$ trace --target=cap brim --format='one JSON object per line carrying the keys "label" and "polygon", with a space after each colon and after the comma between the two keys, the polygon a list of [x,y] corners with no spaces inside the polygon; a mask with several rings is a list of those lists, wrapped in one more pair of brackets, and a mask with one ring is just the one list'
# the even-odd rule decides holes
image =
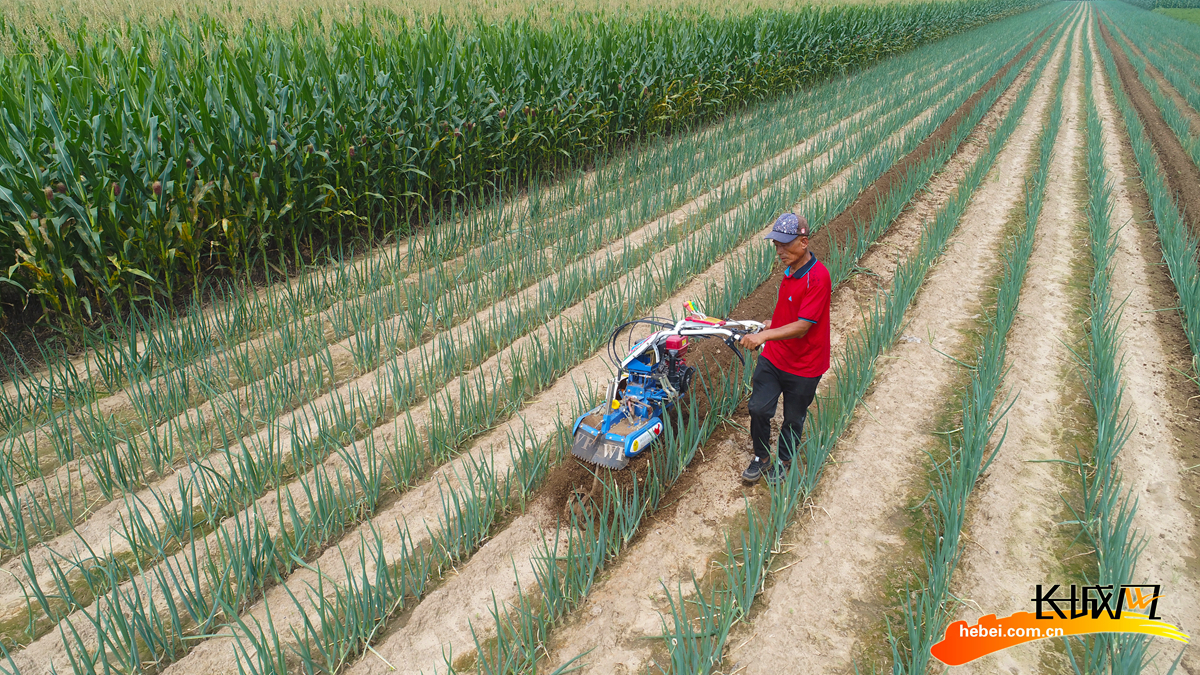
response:
{"label": "cap brim", "polygon": [[789,243],[796,239],[799,235],[782,233],[774,231],[770,231],[763,239],[778,241],[785,244]]}

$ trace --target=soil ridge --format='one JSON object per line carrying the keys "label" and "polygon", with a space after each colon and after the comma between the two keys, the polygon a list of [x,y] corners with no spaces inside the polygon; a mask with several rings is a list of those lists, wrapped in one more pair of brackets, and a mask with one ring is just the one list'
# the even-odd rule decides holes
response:
{"label": "soil ridge", "polygon": [[1192,231],[1200,236],[1200,169],[1192,160],[1171,128],[1167,125],[1149,92],[1139,78],[1137,71],[1103,21],[1096,18],[1100,33],[1115,62],[1121,84],[1133,105],[1146,130],[1163,170],[1166,182]]}

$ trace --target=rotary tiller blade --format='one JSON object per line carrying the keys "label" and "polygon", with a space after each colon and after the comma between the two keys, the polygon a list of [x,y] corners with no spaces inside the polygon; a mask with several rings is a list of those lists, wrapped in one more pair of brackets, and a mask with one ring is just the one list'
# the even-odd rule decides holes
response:
{"label": "rotary tiller blade", "polygon": [[576,432],[572,449],[572,455],[583,461],[615,470],[624,469],[629,463],[629,458],[625,456],[623,446],[611,442],[607,442],[598,434],[594,436],[586,431],[581,429]]}

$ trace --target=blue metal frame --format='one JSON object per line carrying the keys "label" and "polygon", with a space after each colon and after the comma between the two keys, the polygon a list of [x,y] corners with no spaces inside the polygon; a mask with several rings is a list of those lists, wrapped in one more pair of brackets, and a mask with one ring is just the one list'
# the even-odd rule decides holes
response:
{"label": "blue metal frame", "polygon": [[640,422],[635,430],[627,434],[611,433],[612,427],[629,415],[625,404],[605,414],[598,430],[583,423],[584,419],[610,406],[611,400],[589,411],[578,418],[573,430],[574,435],[581,427],[592,436],[602,436],[606,441],[623,444],[625,457],[636,457],[653,443],[648,443],[633,452],[632,445],[639,437],[661,422],[674,403],[668,400],[668,393],[661,388],[657,379],[651,376],[654,367],[640,359],[627,364],[628,375],[622,398],[635,400],[635,416],[630,420]]}

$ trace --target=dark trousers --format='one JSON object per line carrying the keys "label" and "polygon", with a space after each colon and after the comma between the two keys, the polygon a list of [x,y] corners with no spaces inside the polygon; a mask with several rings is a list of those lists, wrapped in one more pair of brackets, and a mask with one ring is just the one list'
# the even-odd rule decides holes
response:
{"label": "dark trousers", "polygon": [[760,356],[752,380],[752,391],[748,405],[751,435],[755,455],[766,463],[770,458],[771,419],[775,416],[779,397],[782,393],[784,404],[784,417],[778,440],[778,457],[781,462],[790,462],[794,448],[799,447],[808,407],[812,403],[820,377],[801,377],[782,370],[771,364],[769,360]]}

